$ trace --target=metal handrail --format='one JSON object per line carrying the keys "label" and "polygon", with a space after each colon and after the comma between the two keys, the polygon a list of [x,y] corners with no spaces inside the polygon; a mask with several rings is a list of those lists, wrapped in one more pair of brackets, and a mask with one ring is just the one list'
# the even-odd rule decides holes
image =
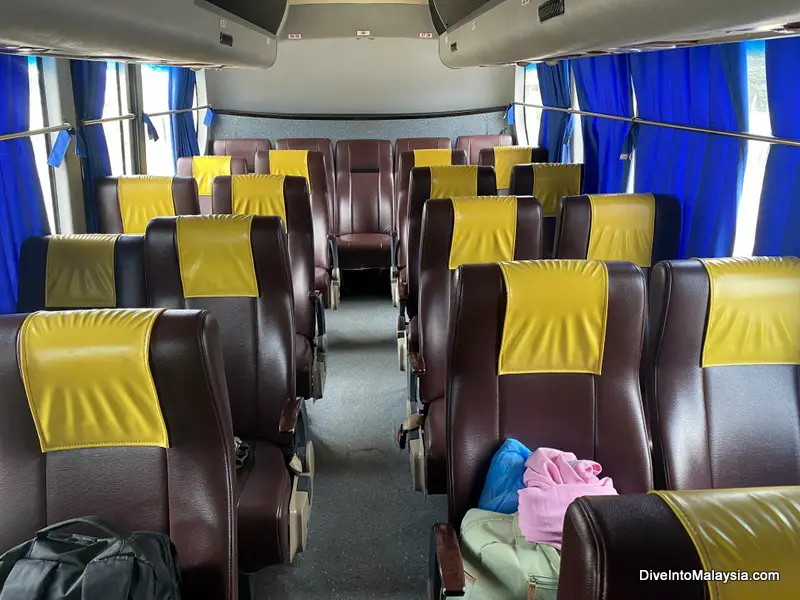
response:
{"label": "metal handrail", "polygon": [[133,120],[137,117],[134,114],[130,113],[128,114],[111,117],[99,119],[78,122],[80,126],[87,126],[122,121]]}
{"label": "metal handrail", "polygon": [[152,113],[143,113],[151,118],[155,117],[166,116],[170,115],[203,110],[212,108],[212,106],[207,104],[207,105],[184,109],[178,109],[160,112]]}
{"label": "metal handrail", "polygon": [[29,137],[44,134],[54,133],[72,129],[72,125],[69,123],[64,123],[60,125],[48,127],[21,132],[9,134],[0,135],[0,141],[4,141]]}

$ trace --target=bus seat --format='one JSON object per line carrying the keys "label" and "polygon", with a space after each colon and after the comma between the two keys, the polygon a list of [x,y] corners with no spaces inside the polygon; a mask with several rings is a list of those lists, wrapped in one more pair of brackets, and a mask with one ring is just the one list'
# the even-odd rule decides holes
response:
{"label": "bus seat", "polygon": [[270,565],[291,562],[295,552],[304,548],[313,468],[313,447],[308,440],[303,401],[295,396],[295,355],[296,333],[293,309],[293,290],[285,230],[281,218],[243,215],[216,215],[212,216],[159,218],[152,221],[146,233],[146,269],[153,307],[207,309],[216,319],[220,328],[234,433],[250,445],[250,456],[238,473],[236,492],[239,520],[240,569],[249,574]]}
{"label": "bus seat", "polygon": [[326,199],[328,210],[329,233],[335,231],[336,217],[336,183],[334,153],[332,141],[328,138],[285,138],[276,140],[276,149],[281,150],[307,150],[321,153],[323,157],[325,175]]}
{"label": "bus seat", "polygon": [[256,156],[256,173],[295,176],[303,176],[308,183],[310,198],[311,216],[313,220],[313,232],[315,269],[314,273],[316,289],[321,292],[328,308],[338,308],[339,292],[339,272],[332,266],[337,262],[335,238],[332,234],[333,229],[331,223],[327,195],[324,155],[317,151],[297,150],[273,150],[269,152],[259,152]]}
{"label": "bus seat", "polygon": [[459,136],[456,141],[456,149],[465,151],[468,159],[468,164],[475,165],[479,164],[481,150],[488,148],[493,148],[499,146],[511,146],[514,144],[512,135],[473,135],[469,136]]}
{"label": "bus seat", "polygon": [[497,185],[500,193],[507,193],[511,187],[511,177],[514,166],[518,164],[546,163],[548,159],[548,152],[546,148],[536,147],[510,146],[499,146],[495,148],[485,148],[480,151],[478,164],[482,166],[490,166],[494,168],[497,174]]}
{"label": "bus seat", "polygon": [[96,198],[100,233],[120,233],[140,235],[144,233],[150,220],[159,216],[194,215],[199,214],[199,204],[196,181],[191,177],[130,176],[99,178],[96,183]]}
{"label": "bus seat", "polygon": [[[218,328],[209,314],[195,311],[108,310],[10,314],[0,317],[0,385],[3,389],[0,458],[0,508],[4,516],[0,530],[0,546],[4,551],[33,537],[37,530],[64,520],[94,515],[125,531],[155,531],[169,534],[177,549],[182,581],[181,593],[188,597],[237,600],[237,550],[235,546],[234,442]],[[124,420],[111,427],[102,426],[102,413],[126,414],[130,408],[115,392],[119,389],[137,389],[152,400],[144,429],[130,427]],[[69,403],[74,420],[52,419],[48,424],[32,418],[54,401]],[[79,533],[98,535],[93,528]]]}
{"label": "bus seat", "polygon": [[211,199],[214,177],[219,176],[225,176],[248,173],[247,165],[245,159],[240,157],[212,156],[202,157],[180,157],[177,162],[177,175],[183,177],[193,177],[197,180],[200,214],[211,214]]}
{"label": "bus seat", "polygon": [[296,393],[305,398],[321,399],[325,377],[325,321],[321,295],[314,291],[314,257],[312,216],[305,179],[301,177],[278,175],[263,175],[255,174],[216,178],[214,183],[212,205],[214,214],[253,214],[259,216],[279,216],[284,221],[288,236],[288,250],[294,290],[294,311],[297,333],[295,349],[297,374],[296,383]]}
{"label": "bus seat", "polygon": [[[416,150],[431,149],[443,149],[450,150],[452,146],[452,142],[449,138],[439,137],[433,137],[431,138],[399,138],[395,141],[394,152],[395,162],[394,167],[396,176],[399,172],[400,164],[400,159],[403,153]],[[398,191],[396,181],[396,192]]]}
{"label": "bus seat", "polygon": [[258,151],[268,151],[273,148],[269,139],[251,138],[235,138],[233,139],[217,139],[213,141],[213,155],[218,156],[227,156],[245,159],[247,167],[247,172],[253,173],[255,169],[255,156]]}
{"label": "bus seat", "polygon": [[[447,489],[447,476],[445,460],[445,374],[452,271],[462,264],[468,264],[520,260],[535,260],[541,258],[541,208],[535,197],[499,197],[459,198],[428,201],[425,206],[421,236],[419,310],[416,320],[419,331],[419,350],[417,356],[412,355],[410,364],[425,368],[423,372],[411,371],[413,381],[409,414],[416,413],[419,407],[414,397],[417,393],[422,404],[424,448],[418,441],[410,443],[415,477],[415,488],[433,494],[445,494]],[[425,461],[424,468],[416,469],[420,461]],[[424,480],[416,475],[425,475]]]}
{"label": "bus seat", "polygon": [[582,191],[584,170],[581,164],[539,163],[527,165],[516,165],[512,170],[510,195],[532,195],[540,200],[543,208],[543,238],[544,258],[553,258],[559,203],[563,197],[580,195]]}
{"label": "bus seat", "polygon": [[392,143],[385,140],[344,140],[337,142],[337,238],[340,267],[346,269],[390,268],[396,227],[395,221]]}
{"label": "bus seat", "polygon": [[466,165],[466,153],[462,151],[450,151],[448,142],[448,147],[444,149],[436,149],[432,152],[424,151],[418,152],[414,150],[404,151],[398,156],[398,168],[396,172],[397,214],[396,218],[398,233],[397,257],[396,290],[396,300],[408,298],[407,259],[408,231],[407,225],[408,207],[408,198],[411,170],[416,167],[427,167],[441,165]]}
{"label": "bus seat", "polygon": [[800,260],[793,258],[744,258],[670,261],[657,264],[651,274],[650,332],[646,376],[649,421],[652,433],[656,482],[658,489],[734,488],[748,486],[800,485],[800,386]]}
{"label": "bus seat", "polygon": [[77,234],[30,237],[23,242],[20,253],[18,311],[24,313],[45,310],[108,308],[139,308],[148,306],[144,266],[144,241],[142,236],[111,234]]}
{"label": "bus seat", "polygon": [[556,259],[573,259],[620,260],[637,264],[648,276],[651,267],[663,260],[673,260],[678,258],[681,233],[682,208],[677,198],[670,195],[632,194],[615,194],[611,195],[590,195],[566,197],[561,200],[560,211],[557,223],[554,251]]}

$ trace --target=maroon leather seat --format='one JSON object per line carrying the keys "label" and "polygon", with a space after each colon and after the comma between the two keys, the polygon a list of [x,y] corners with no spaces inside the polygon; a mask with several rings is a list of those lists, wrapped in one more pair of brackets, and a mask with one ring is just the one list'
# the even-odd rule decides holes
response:
{"label": "maroon leather seat", "polygon": [[337,182],[337,238],[340,268],[348,269],[391,268],[394,240],[396,234],[392,147],[391,142],[384,140],[341,140],[336,144]]}
{"label": "maroon leather seat", "polygon": [[[394,151],[395,163],[394,167],[396,176],[399,172],[400,158],[403,153],[416,150],[431,149],[451,149],[452,143],[450,139],[441,137],[435,138],[398,138],[395,142]],[[395,184],[397,192],[397,179]]]}
{"label": "maroon leather seat", "polygon": [[471,136],[459,136],[456,141],[456,149],[465,151],[468,159],[468,164],[475,165],[479,164],[481,150],[491,148],[498,146],[511,146],[514,144],[512,135],[473,135]]}
{"label": "maroon leather seat", "polygon": [[212,216],[160,218],[152,221],[146,233],[146,269],[152,307],[204,309],[209,311],[219,323],[234,433],[250,445],[250,455],[237,474],[236,490],[239,524],[240,569],[249,574],[272,564],[289,563],[292,557],[290,542],[290,502],[298,487],[298,480],[289,464],[296,453],[304,463],[300,470],[310,470],[313,454],[302,417],[304,403],[295,393],[295,359],[296,331],[293,308],[293,287],[288,255],[287,236],[280,218],[239,215],[216,215]]}
{"label": "maroon leather seat", "polygon": [[227,161],[215,161],[216,158],[225,159],[227,157],[182,157],[178,159],[176,170],[179,177],[193,177],[197,181],[199,206],[201,214],[211,214],[211,198],[213,186],[213,179],[217,176],[226,176],[249,173],[245,159],[240,157],[228,157]]}
{"label": "maroon leather seat", "polygon": [[150,219],[160,216],[191,215],[200,213],[196,180],[190,177],[164,177],[139,176],[135,177],[113,177],[101,178],[96,181],[96,198],[100,233],[144,234]]}
{"label": "maroon leather seat", "polygon": [[321,153],[323,158],[325,177],[325,184],[328,213],[329,232],[335,231],[336,217],[336,175],[333,145],[331,140],[327,138],[284,138],[276,140],[276,150],[307,150]]}
{"label": "maroon leather seat", "polygon": [[546,148],[534,147],[500,146],[507,149],[505,156],[494,148],[485,148],[480,150],[478,164],[482,166],[489,166],[495,168],[497,175],[498,190],[510,190],[513,167],[517,164],[546,163],[548,159],[548,152]]}
{"label": "maroon leather seat", "polygon": [[213,141],[213,155],[220,156],[228,156],[245,159],[247,167],[247,172],[253,173],[255,169],[255,156],[258,151],[269,151],[272,147],[271,143],[269,139],[254,138],[236,138],[234,139],[217,139]]}
{"label": "maroon leather seat", "polygon": [[[113,310],[0,315],[0,412],[0,487],[0,508],[4,516],[0,530],[0,553],[33,537],[36,531],[59,521],[94,515],[125,531],[156,531],[168,534],[176,546],[184,597],[237,600],[237,561],[234,486],[234,442],[221,348],[216,323],[208,313],[196,311],[166,311],[157,316],[145,310],[155,320],[144,348],[127,346],[102,336],[86,337],[102,319],[106,331],[138,311]],[[80,437],[117,397],[109,391],[117,380],[109,372],[130,371],[130,354],[145,355],[152,388],[168,435],[166,447],[153,444],[133,446],[120,440]],[[81,373],[69,383],[58,380],[54,399],[73,402],[73,416],[78,416],[67,444],[42,446],[23,380],[55,382],[53,371]],[[97,536],[99,531],[91,528],[79,532]],[[64,348],[64,338],[75,342]],[[87,385],[92,387],[92,394],[85,394]],[[91,412],[85,421],[79,416]]]}

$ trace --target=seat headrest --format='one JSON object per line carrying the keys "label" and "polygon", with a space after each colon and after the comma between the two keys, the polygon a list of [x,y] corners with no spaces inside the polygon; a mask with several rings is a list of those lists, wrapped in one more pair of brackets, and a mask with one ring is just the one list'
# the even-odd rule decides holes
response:
{"label": "seat headrest", "polygon": [[499,358],[498,375],[536,373],[584,373],[600,375],[602,370],[608,307],[608,270],[602,261],[547,260],[500,263],[506,289],[506,310]]}
{"label": "seat headrest", "polygon": [[169,447],[168,436],[149,362],[151,329],[162,310],[140,309],[32,313],[26,318],[19,333],[19,368],[40,443],[43,452],[109,446],[146,446]]}
{"label": "seat headrest", "polygon": [[175,208],[173,196],[173,177],[150,176],[143,175],[139,176],[118,177],[117,182],[117,193],[124,234],[144,234],[151,219],[162,216],[175,216]]}
{"label": "seat headrest", "polygon": [[268,174],[257,174],[253,175],[232,175],[231,180],[231,191],[232,213],[236,215],[277,216],[286,224],[285,191],[284,187],[286,175]]}
{"label": "seat headrest", "polygon": [[448,268],[452,270],[463,264],[475,264],[513,261],[515,248],[517,220],[517,199],[513,196],[485,196],[452,198],[454,221]]}
{"label": "seat headrest", "polygon": [[591,222],[587,258],[598,260],[631,262],[641,267],[650,267],[652,259],[656,206],[653,194],[614,194],[612,195],[588,195],[591,211]]}
{"label": "seat headrest", "polygon": [[309,194],[311,191],[311,182],[309,172],[308,150],[270,150],[269,155],[270,173],[275,175],[294,176],[299,176],[305,178],[309,187]]}
{"label": "seat headrest", "polygon": [[511,185],[511,176],[514,166],[521,164],[527,164],[532,163],[534,148],[530,147],[514,146],[496,146],[494,149],[494,166],[496,173],[498,189],[508,189]]}
{"label": "seat headrest", "polygon": [[536,163],[531,166],[533,170],[533,186],[532,195],[538,198],[542,205],[544,217],[554,217],[558,215],[559,202],[562,197],[579,195],[581,191],[583,169],[583,165],[577,164],[543,163]]}
{"label": "seat headrest", "polygon": [[214,178],[218,176],[228,176],[232,174],[232,156],[197,156],[192,158],[193,171],[193,175],[198,184],[198,194],[204,196],[212,194],[213,184]]}
{"label": "seat headrest", "polygon": [[176,237],[180,272],[184,298],[233,297],[259,297],[259,291],[254,263],[251,238],[252,214],[244,215],[220,215],[176,217]]}
{"label": "seat headrest", "polygon": [[115,278],[115,248],[119,234],[76,234],[74,235],[54,235],[49,237],[47,251],[45,285],[45,307],[50,308],[114,308],[117,304]]}
{"label": "seat headrest", "polygon": [[430,167],[431,186],[429,198],[473,197],[478,195],[478,166],[452,165],[445,166],[434,166]]}
{"label": "seat headrest", "polygon": [[706,332],[702,352],[702,367],[742,365],[800,364],[800,259],[794,257],[780,258],[755,257],[749,258],[701,259],[709,278],[710,292]]}
{"label": "seat headrest", "polygon": [[452,153],[450,149],[419,149],[413,150],[414,158],[414,167],[420,167],[447,166],[452,164]]}

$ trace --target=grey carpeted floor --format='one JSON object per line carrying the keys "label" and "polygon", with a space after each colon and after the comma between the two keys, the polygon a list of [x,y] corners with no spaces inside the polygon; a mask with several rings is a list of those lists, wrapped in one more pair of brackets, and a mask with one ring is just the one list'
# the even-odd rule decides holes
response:
{"label": "grey carpeted floor", "polygon": [[445,497],[427,497],[412,490],[407,451],[399,451],[394,441],[396,429],[405,416],[405,374],[397,369],[394,327],[397,314],[388,298],[344,297],[339,311],[327,313],[329,348],[328,377],[324,399],[308,407],[316,454],[315,494],[309,534],[309,550],[297,557],[293,566],[269,568],[252,578],[255,600],[421,599],[426,597],[428,538],[432,524],[446,519]]}

